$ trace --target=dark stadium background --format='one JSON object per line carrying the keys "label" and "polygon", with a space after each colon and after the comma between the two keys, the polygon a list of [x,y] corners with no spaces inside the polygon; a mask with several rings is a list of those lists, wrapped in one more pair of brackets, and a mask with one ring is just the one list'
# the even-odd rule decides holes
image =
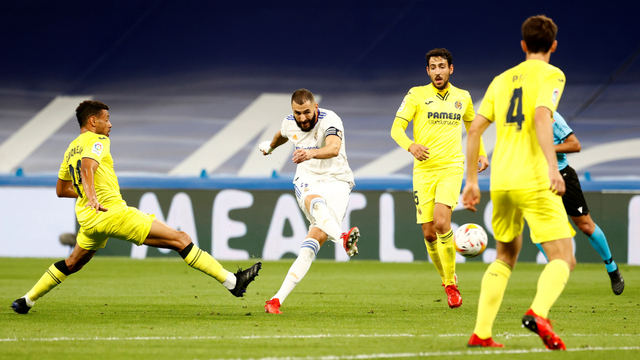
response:
{"label": "dark stadium background", "polygon": [[[4,2],[0,6],[0,45],[2,50],[0,79],[3,90],[43,91],[70,94],[102,90],[122,81],[178,77],[189,80],[189,73],[207,73],[214,77],[248,77],[257,80],[253,91],[290,91],[289,80],[298,79],[313,81],[317,91],[404,91],[414,78],[423,78],[423,55],[428,49],[438,46],[448,47],[454,55],[454,62],[465,74],[455,80],[462,88],[484,87],[496,73],[521,60],[519,27],[526,17],[533,14],[547,14],[559,25],[559,51],[553,55],[553,63],[565,70],[570,85],[600,85],[640,48],[640,29],[636,22],[640,4],[634,1],[604,2],[509,1],[437,3],[430,1],[223,1],[133,1],[34,1]],[[636,63],[617,82],[632,83],[640,81],[640,66]],[[237,91],[250,91],[242,84],[225,84]],[[356,88],[359,82],[374,82],[376,87]]]}

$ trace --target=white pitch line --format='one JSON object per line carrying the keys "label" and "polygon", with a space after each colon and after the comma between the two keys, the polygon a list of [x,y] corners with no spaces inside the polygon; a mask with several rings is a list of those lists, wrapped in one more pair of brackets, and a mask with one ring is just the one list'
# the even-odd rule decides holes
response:
{"label": "white pitch line", "polygon": [[[6,338],[0,339],[0,342],[45,342],[68,341],[136,341],[179,340],[222,340],[239,339],[243,340],[260,339],[303,339],[326,338],[391,338],[396,337],[400,338],[417,337],[423,338],[432,337],[468,337],[469,334],[408,334],[313,334],[311,335],[270,335],[222,336],[193,336],[189,337],[179,336],[170,337],[164,336],[143,337],[139,336],[133,337],[64,337],[42,338]],[[640,337],[640,334],[559,334],[563,337],[601,337],[605,336],[620,337]],[[532,333],[522,334],[515,334],[504,333],[494,335],[495,338],[500,338],[529,337],[538,335]]]}
{"label": "white pitch line", "polygon": [[[504,350],[481,350],[430,352],[402,353],[359,354],[357,355],[336,355],[296,357],[278,357],[248,358],[244,359],[238,358],[210,359],[211,360],[361,360],[368,359],[422,357],[451,356],[461,356],[468,355],[475,356],[480,355],[525,354],[553,352],[550,350],[536,348],[534,349]],[[640,350],[640,346],[632,346],[630,347],[590,347],[572,348],[565,350],[570,352],[587,351],[623,351]]]}

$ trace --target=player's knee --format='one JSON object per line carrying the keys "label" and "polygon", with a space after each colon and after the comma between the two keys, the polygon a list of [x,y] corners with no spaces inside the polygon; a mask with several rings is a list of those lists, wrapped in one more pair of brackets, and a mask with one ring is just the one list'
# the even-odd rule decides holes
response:
{"label": "player's knee", "polygon": [[580,231],[588,236],[590,236],[595,230],[595,224],[591,222],[585,222],[577,224]]}
{"label": "player's knee", "polygon": [[437,236],[435,232],[423,231],[424,238],[427,242],[431,243],[437,241]]}
{"label": "player's knee", "polygon": [[69,269],[70,274],[76,273],[77,272],[82,269],[82,267],[85,265],[80,263],[79,262],[72,259],[70,259],[66,261],[67,268]]}
{"label": "player's knee", "polygon": [[175,246],[178,248],[183,249],[187,246],[192,242],[190,236],[186,233],[182,231],[178,231],[178,235],[176,239],[177,242],[179,246]]}
{"label": "player's knee", "polygon": [[449,224],[441,223],[441,224],[437,222],[435,227],[436,233],[444,235],[445,234],[449,232],[450,228],[448,225]]}
{"label": "player's knee", "polygon": [[571,255],[569,259],[567,259],[567,264],[569,265],[569,269],[571,273],[574,270],[577,263],[575,256]]}

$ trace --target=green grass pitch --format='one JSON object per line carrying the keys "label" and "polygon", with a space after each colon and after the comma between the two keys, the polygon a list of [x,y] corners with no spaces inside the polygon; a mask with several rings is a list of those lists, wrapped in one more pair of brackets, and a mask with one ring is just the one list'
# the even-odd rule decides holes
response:
{"label": "green grass pitch", "polygon": [[[464,305],[458,309],[449,309],[436,271],[431,264],[422,262],[404,264],[363,261],[346,262],[316,261],[307,275],[282,306],[283,315],[264,314],[264,304],[278,289],[292,261],[264,262],[262,271],[243,299],[235,298],[217,282],[176,259],[133,260],[124,258],[96,257],[79,273],[71,276],[37,303],[28,315],[16,315],[10,308],[11,301],[25,294],[55,259],[0,259],[0,292],[3,304],[0,308],[0,359],[222,359],[333,360],[403,358],[482,359],[640,359],[640,267],[620,266],[627,285],[621,297],[613,295],[604,266],[597,264],[578,264],[564,292],[549,314],[555,329],[567,344],[568,352],[546,352],[540,338],[520,326],[520,320],[534,297],[537,279],[544,266],[527,263],[518,264],[510,280],[506,295],[494,327],[494,339],[507,345],[504,349],[470,349],[465,346],[474,326],[480,282],[487,265],[479,263],[458,264],[457,272]],[[224,261],[227,270],[249,266],[251,262]]]}

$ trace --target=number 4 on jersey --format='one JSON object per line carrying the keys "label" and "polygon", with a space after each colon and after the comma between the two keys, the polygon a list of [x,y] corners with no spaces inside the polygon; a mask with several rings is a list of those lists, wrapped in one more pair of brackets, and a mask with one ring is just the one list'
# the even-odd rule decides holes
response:
{"label": "number 4 on jersey", "polygon": [[506,121],[507,124],[513,123],[517,123],[517,130],[522,130],[522,124],[525,119],[522,109],[522,88],[515,88],[510,102],[510,106],[507,114]]}

